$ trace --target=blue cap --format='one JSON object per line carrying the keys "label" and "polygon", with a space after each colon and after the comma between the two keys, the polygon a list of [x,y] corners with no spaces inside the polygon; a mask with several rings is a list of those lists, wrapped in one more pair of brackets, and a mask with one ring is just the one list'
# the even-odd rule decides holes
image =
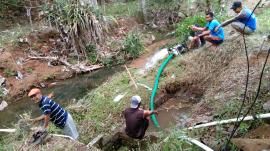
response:
{"label": "blue cap", "polygon": [[137,108],[141,101],[141,97],[139,96],[132,96],[131,101],[130,107],[133,108]]}
{"label": "blue cap", "polygon": [[231,9],[235,10],[236,9],[242,6],[242,2],[240,1],[237,1],[233,2],[233,3],[231,7]]}

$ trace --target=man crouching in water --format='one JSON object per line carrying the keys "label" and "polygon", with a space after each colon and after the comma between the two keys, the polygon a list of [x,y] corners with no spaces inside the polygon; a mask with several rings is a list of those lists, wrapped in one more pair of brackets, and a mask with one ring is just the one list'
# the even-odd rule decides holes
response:
{"label": "man crouching in water", "polygon": [[125,133],[130,137],[132,138],[139,139],[143,139],[146,131],[149,125],[149,120],[150,120],[149,116],[153,114],[157,114],[157,111],[144,110],[141,108],[140,107],[141,103],[141,99],[140,96],[133,96],[131,99],[131,103],[130,108],[128,108],[124,111],[124,115],[126,123]]}
{"label": "man crouching in water", "polygon": [[76,140],[78,137],[79,136],[74,122],[72,116],[66,111],[57,103],[53,101],[53,100],[46,96],[43,96],[40,90],[40,89],[35,88],[31,90],[28,95],[31,99],[35,103],[39,105],[39,107],[43,113],[41,116],[34,119],[30,119],[30,121],[35,122],[37,122],[43,120],[44,122],[44,129],[47,129],[49,125],[49,121],[51,121],[59,128],[63,129],[64,134],[69,136]]}

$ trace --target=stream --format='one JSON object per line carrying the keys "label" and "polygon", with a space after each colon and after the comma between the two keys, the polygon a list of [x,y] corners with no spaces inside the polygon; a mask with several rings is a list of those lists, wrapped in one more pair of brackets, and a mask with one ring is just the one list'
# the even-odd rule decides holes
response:
{"label": "stream", "polygon": [[[44,96],[54,91],[54,95],[53,99],[64,107],[72,103],[76,102],[80,99],[84,97],[89,91],[99,86],[115,73],[123,71],[123,67],[115,67],[111,68],[105,68],[91,73],[80,75],[64,81],[53,81],[54,85],[53,87],[41,89]],[[9,104],[7,108],[4,111],[0,112],[0,128],[13,128],[14,126],[20,118],[20,115],[27,113],[31,114],[31,118],[36,117],[42,114],[37,104],[35,104],[26,96],[17,101]],[[169,101],[160,107],[158,108],[159,114],[157,117],[159,121],[161,128],[168,128],[174,125],[182,125],[184,120],[187,118],[190,111],[190,106],[182,106],[181,100],[176,100],[174,101]],[[168,56],[168,52],[167,49],[160,49],[160,45],[165,45],[163,44],[169,40],[159,41],[150,46],[151,51],[143,56],[133,61],[129,66],[136,68],[142,73],[147,73],[148,70],[155,67],[158,62]],[[155,131],[155,128],[150,121],[150,131]],[[12,102],[10,99],[8,102]]]}
{"label": "stream", "polygon": [[[43,95],[46,95],[54,91],[54,95],[53,99],[64,107],[71,103],[72,103],[80,99],[84,96],[91,90],[99,86],[115,73],[120,71],[124,68],[118,67],[113,67],[111,68],[107,68],[101,69],[97,71],[81,75],[68,79],[64,81],[54,81],[55,86],[48,88],[43,88],[42,91]],[[41,112],[37,104],[35,104],[25,95],[24,97],[15,102],[8,100],[9,104],[7,108],[0,112],[0,128],[13,128],[15,123],[20,119],[20,115],[27,113],[31,113],[31,118],[41,115]]]}

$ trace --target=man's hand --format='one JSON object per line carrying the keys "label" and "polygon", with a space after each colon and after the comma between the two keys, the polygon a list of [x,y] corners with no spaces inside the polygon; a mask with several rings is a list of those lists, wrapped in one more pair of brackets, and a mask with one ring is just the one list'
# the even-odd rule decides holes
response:
{"label": "man's hand", "polygon": [[154,112],[151,114],[155,114],[158,115],[158,111],[156,110],[151,111]]}
{"label": "man's hand", "polygon": [[38,122],[34,119],[27,119],[26,121],[31,123],[32,124],[36,124]]}
{"label": "man's hand", "polygon": [[196,36],[195,35],[194,40],[198,40],[199,38],[199,36]]}
{"label": "man's hand", "polygon": [[198,28],[194,25],[189,26],[190,29],[194,31],[198,30],[196,29]]}

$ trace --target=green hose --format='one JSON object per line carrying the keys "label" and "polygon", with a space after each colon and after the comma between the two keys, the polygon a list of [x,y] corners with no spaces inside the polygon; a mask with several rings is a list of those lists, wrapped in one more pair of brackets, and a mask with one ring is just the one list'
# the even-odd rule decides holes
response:
{"label": "green hose", "polygon": [[[152,93],[150,100],[150,110],[154,110],[154,101],[158,87],[159,79],[163,71],[163,70],[171,59],[174,57],[174,54],[170,54],[167,58],[162,64],[160,67],[156,76],[154,85]],[[153,115],[152,113],[151,118],[153,122],[156,127],[159,127],[159,124],[154,113]]]}

